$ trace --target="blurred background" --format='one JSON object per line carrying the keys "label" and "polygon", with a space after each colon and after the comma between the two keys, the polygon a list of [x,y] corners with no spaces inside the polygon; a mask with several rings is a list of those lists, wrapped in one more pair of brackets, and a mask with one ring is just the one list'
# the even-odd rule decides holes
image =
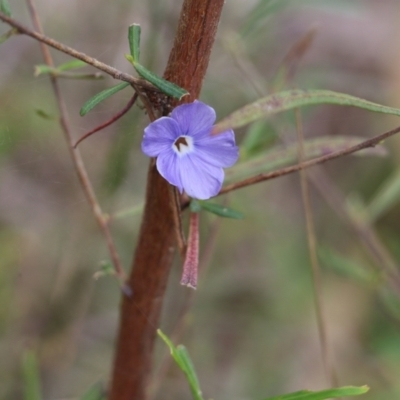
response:
{"label": "blurred background", "polygon": [[[35,359],[39,368],[44,400],[78,399],[95,382],[107,386],[113,357],[120,293],[117,281],[111,276],[92,278],[110,260],[104,240],[79,185],[58,121],[58,111],[47,75],[34,76],[34,66],[43,63],[39,44],[20,34],[0,45],[0,399],[21,399]],[[258,399],[302,389],[318,390],[333,386],[324,373],[315,312],[316,307],[299,177],[295,174],[237,191],[218,200],[245,214],[245,220],[224,220],[202,213],[202,271],[198,289],[194,294],[179,285],[181,262],[177,259],[170,279],[161,328],[190,350],[206,399]],[[322,272],[320,286],[330,354],[340,385],[369,385],[371,389],[362,400],[400,399],[400,291],[386,271],[397,271],[400,260],[400,139],[394,136],[373,152],[342,158],[309,171],[310,192]],[[399,1],[393,0],[301,0],[231,0],[226,2],[201,99],[215,108],[220,119],[241,106],[275,91],[295,87],[335,90],[394,107],[400,107]],[[141,63],[160,75],[166,66],[182,1],[97,0],[89,1],[39,0],[36,5],[47,35],[121,70],[133,73],[123,54],[128,53],[127,27],[134,22],[142,25]],[[140,151],[141,134],[149,119],[137,105],[118,122],[83,142],[80,149],[103,210],[112,216],[111,230],[126,270],[130,265],[138,233],[148,160]],[[302,114],[306,144],[322,139],[315,152],[330,151],[338,140],[347,145],[350,136],[368,138],[399,125],[396,118],[352,108],[325,105],[304,108]],[[285,164],[298,162],[288,152],[296,146],[296,128],[292,111],[236,131],[243,164],[254,157],[263,160],[257,171],[270,169],[274,155]],[[60,80],[75,139],[124,108],[132,94],[128,88],[107,100],[83,118],[78,115],[82,104],[93,95],[116,83],[106,75],[103,80]],[[168,365],[169,355],[164,343],[158,343],[152,392],[155,399],[190,399],[188,384],[175,365]],[[32,27],[24,2],[10,2],[14,18]],[[246,165],[227,174],[230,182],[249,172]],[[51,50],[57,65],[71,60],[66,55]],[[0,35],[9,28],[0,23]],[[95,73],[91,67],[81,71]]]}

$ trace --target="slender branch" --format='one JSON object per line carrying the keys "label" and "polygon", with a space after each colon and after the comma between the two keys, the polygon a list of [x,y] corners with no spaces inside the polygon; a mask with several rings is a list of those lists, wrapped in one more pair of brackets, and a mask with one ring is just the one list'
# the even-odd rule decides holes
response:
{"label": "slender branch", "polygon": [[[57,50],[69,55],[74,58],[78,59],[106,73],[116,79],[128,82],[135,86],[133,87],[146,91],[159,93],[160,91],[148,82],[142,79],[133,77],[132,75],[125,73],[98,60],[59,42],[49,37],[44,35],[42,29],[34,23],[36,31],[34,31],[28,28],[14,19],[0,12],[0,20],[15,28],[19,33],[27,35]],[[47,49],[48,56],[50,56],[50,54]]]}
{"label": "slender branch", "polygon": [[[74,144],[69,125],[67,109],[58,84],[57,78],[51,74],[50,79],[59,109],[60,115],[60,124],[67,142],[70,155],[81,184],[83,190],[89,204],[106,240],[107,245],[114,267],[116,275],[122,283],[125,281],[125,273],[123,269],[115,246],[107,223],[107,219],[102,210],[98,202],[92,185],[86,170],[81,156],[78,150],[74,150],[73,146]],[[36,30],[42,32],[41,24],[33,0],[27,0],[27,4]],[[46,45],[42,40],[40,44],[45,62],[49,67],[54,67],[54,63],[50,53]],[[44,36],[40,32],[38,35]],[[3,16],[0,13],[0,18]]]}
{"label": "slender branch", "polygon": [[370,147],[374,147],[386,139],[400,132],[400,127],[395,128],[395,129],[385,132],[351,147],[341,150],[319,157],[291,166],[287,167],[268,173],[263,173],[223,187],[217,196],[224,194],[258,183],[268,180],[276,178],[308,168],[318,164],[321,164],[331,160],[345,156]]}
{"label": "slender branch", "polygon": [[133,96],[127,104],[121,111],[105,122],[88,132],[80,137],[76,142],[73,147],[75,148],[84,140],[95,133],[109,126],[115,122],[119,119],[129,111],[136,101],[138,96],[137,91]]}

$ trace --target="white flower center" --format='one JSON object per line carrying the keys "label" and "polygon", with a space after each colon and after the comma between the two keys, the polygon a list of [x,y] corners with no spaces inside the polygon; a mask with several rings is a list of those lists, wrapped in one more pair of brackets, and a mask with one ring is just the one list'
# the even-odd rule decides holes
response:
{"label": "white flower center", "polygon": [[184,135],[177,138],[172,147],[173,151],[180,157],[184,156],[185,155],[194,151],[193,138],[189,136]]}

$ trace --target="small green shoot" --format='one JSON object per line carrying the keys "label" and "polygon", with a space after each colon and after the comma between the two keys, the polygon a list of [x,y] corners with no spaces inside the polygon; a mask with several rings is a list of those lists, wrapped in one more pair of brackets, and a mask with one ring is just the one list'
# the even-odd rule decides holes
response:
{"label": "small green shoot", "polygon": [[194,399],[197,400],[204,400],[202,394],[197,376],[192,362],[186,349],[183,345],[179,345],[175,347],[168,337],[158,328],[157,332],[161,339],[166,343],[170,350],[171,355],[179,367],[184,373],[187,379]]}
{"label": "small green shoot", "polygon": [[131,85],[127,82],[123,82],[112,87],[104,90],[91,98],[84,104],[80,111],[80,115],[83,116],[85,115],[101,102],[118,92]]}
{"label": "small green shoot", "polygon": [[11,17],[12,15],[10,6],[8,2],[8,0],[0,0],[0,11],[8,17]]}
{"label": "small green shoot", "polygon": [[202,210],[202,209],[209,212],[224,218],[239,219],[243,219],[244,215],[240,212],[219,204],[207,202],[208,201],[203,201],[192,199],[190,204],[190,208],[192,212],[198,212]]}
{"label": "small green shoot", "polygon": [[129,26],[128,33],[128,37],[131,55],[134,62],[139,62],[140,58],[140,42],[141,28],[139,24],[133,24]]}
{"label": "small green shoot", "polygon": [[263,400],[323,400],[337,398],[347,396],[355,396],[359,395],[364,394],[369,391],[369,386],[354,387],[356,386],[346,386],[340,388],[330,389],[316,392],[304,390],[284,395],[268,398]]}

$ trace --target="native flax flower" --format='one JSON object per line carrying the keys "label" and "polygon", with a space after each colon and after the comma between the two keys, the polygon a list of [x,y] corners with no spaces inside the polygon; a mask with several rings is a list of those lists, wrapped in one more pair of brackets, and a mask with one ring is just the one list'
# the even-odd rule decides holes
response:
{"label": "native flax flower", "polygon": [[214,109],[198,100],[194,102],[176,107],[168,117],[163,117],[149,124],[145,129],[142,144],[142,151],[150,157],[157,157],[157,168],[160,174],[171,184],[177,187],[181,193],[185,191],[191,197],[203,200],[217,195],[221,188],[224,178],[223,168],[230,167],[237,161],[239,153],[238,148],[235,144],[234,132],[230,129],[217,135],[211,135],[211,131],[216,118]]}

